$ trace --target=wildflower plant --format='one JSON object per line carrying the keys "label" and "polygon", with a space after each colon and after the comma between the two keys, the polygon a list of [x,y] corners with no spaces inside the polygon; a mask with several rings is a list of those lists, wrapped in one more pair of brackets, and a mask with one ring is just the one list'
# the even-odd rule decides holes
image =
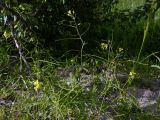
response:
{"label": "wildflower plant", "polygon": [[[83,57],[82,59],[83,55],[83,51],[84,47],[86,44],[87,43],[83,40],[82,36],[88,31],[88,29],[85,31],[81,33],[81,30],[80,32],[79,28],[81,24],[82,23],[78,23],[76,19],[76,15],[74,11],[75,10],[68,10],[66,14],[67,16],[71,18],[71,22],[70,20],[69,25],[66,26],[73,28],[74,29],[75,29],[77,37],[78,38],[74,38],[80,40],[81,42],[81,48],[80,53],[81,59],[81,63],[82,65]],[[74,39],[73,37],[72,39]]]}

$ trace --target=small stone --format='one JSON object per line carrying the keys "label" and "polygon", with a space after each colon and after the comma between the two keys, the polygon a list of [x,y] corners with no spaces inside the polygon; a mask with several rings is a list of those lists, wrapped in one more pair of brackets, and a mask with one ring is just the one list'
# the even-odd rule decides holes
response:
{"label": "small stone", "polygon": [[115,75],[117,80],[118,80],[123,83],[125,83],[128,79],[129,78],[127,73],[116,73]]}

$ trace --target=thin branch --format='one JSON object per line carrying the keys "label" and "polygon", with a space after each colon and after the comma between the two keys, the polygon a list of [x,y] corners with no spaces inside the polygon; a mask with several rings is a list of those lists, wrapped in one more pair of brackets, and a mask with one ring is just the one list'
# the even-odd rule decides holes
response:
{"label": "thin branch", "polygon": [[[27,70],[27,72],[30,76],[31,73],[31,70],[29,65],[25,57],[22,52],[22,49],[16,38],[14,34],[13,27],[14,26],[10,25],[11,27],[11,36],[14,42],[16,47],[18,50],[20,58],[21,58],[26,66]],[[20,72],[21,72],[21,71],[20,70]]]}

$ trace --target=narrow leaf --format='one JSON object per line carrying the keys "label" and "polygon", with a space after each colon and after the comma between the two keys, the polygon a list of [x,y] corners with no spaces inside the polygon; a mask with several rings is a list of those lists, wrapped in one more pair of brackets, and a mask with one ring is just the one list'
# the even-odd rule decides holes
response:
{"label": "narrow leaf", "polygon": [[160,66],[156,65],[151,65],[151,67],[160,69]]}
{"label": "narrow leaf", "polygon": [[160,63],[160,58],[158,56],[154,55],[158,60]]}

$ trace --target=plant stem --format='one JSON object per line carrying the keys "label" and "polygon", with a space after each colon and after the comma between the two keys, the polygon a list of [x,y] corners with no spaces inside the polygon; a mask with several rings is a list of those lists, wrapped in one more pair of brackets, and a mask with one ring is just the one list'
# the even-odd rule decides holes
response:
{"label": "plant stem", "polygon": [[75,26],[76,31],[78,36],[81,41],[82,46],[81,47],[80,53],[81,59],[81,64],[82,66],[83,58],[83,49],[85,45],[85,43],[83,39],[82,40],[82,36],[79,31],[75,18],[72,20],[74,20]]}

